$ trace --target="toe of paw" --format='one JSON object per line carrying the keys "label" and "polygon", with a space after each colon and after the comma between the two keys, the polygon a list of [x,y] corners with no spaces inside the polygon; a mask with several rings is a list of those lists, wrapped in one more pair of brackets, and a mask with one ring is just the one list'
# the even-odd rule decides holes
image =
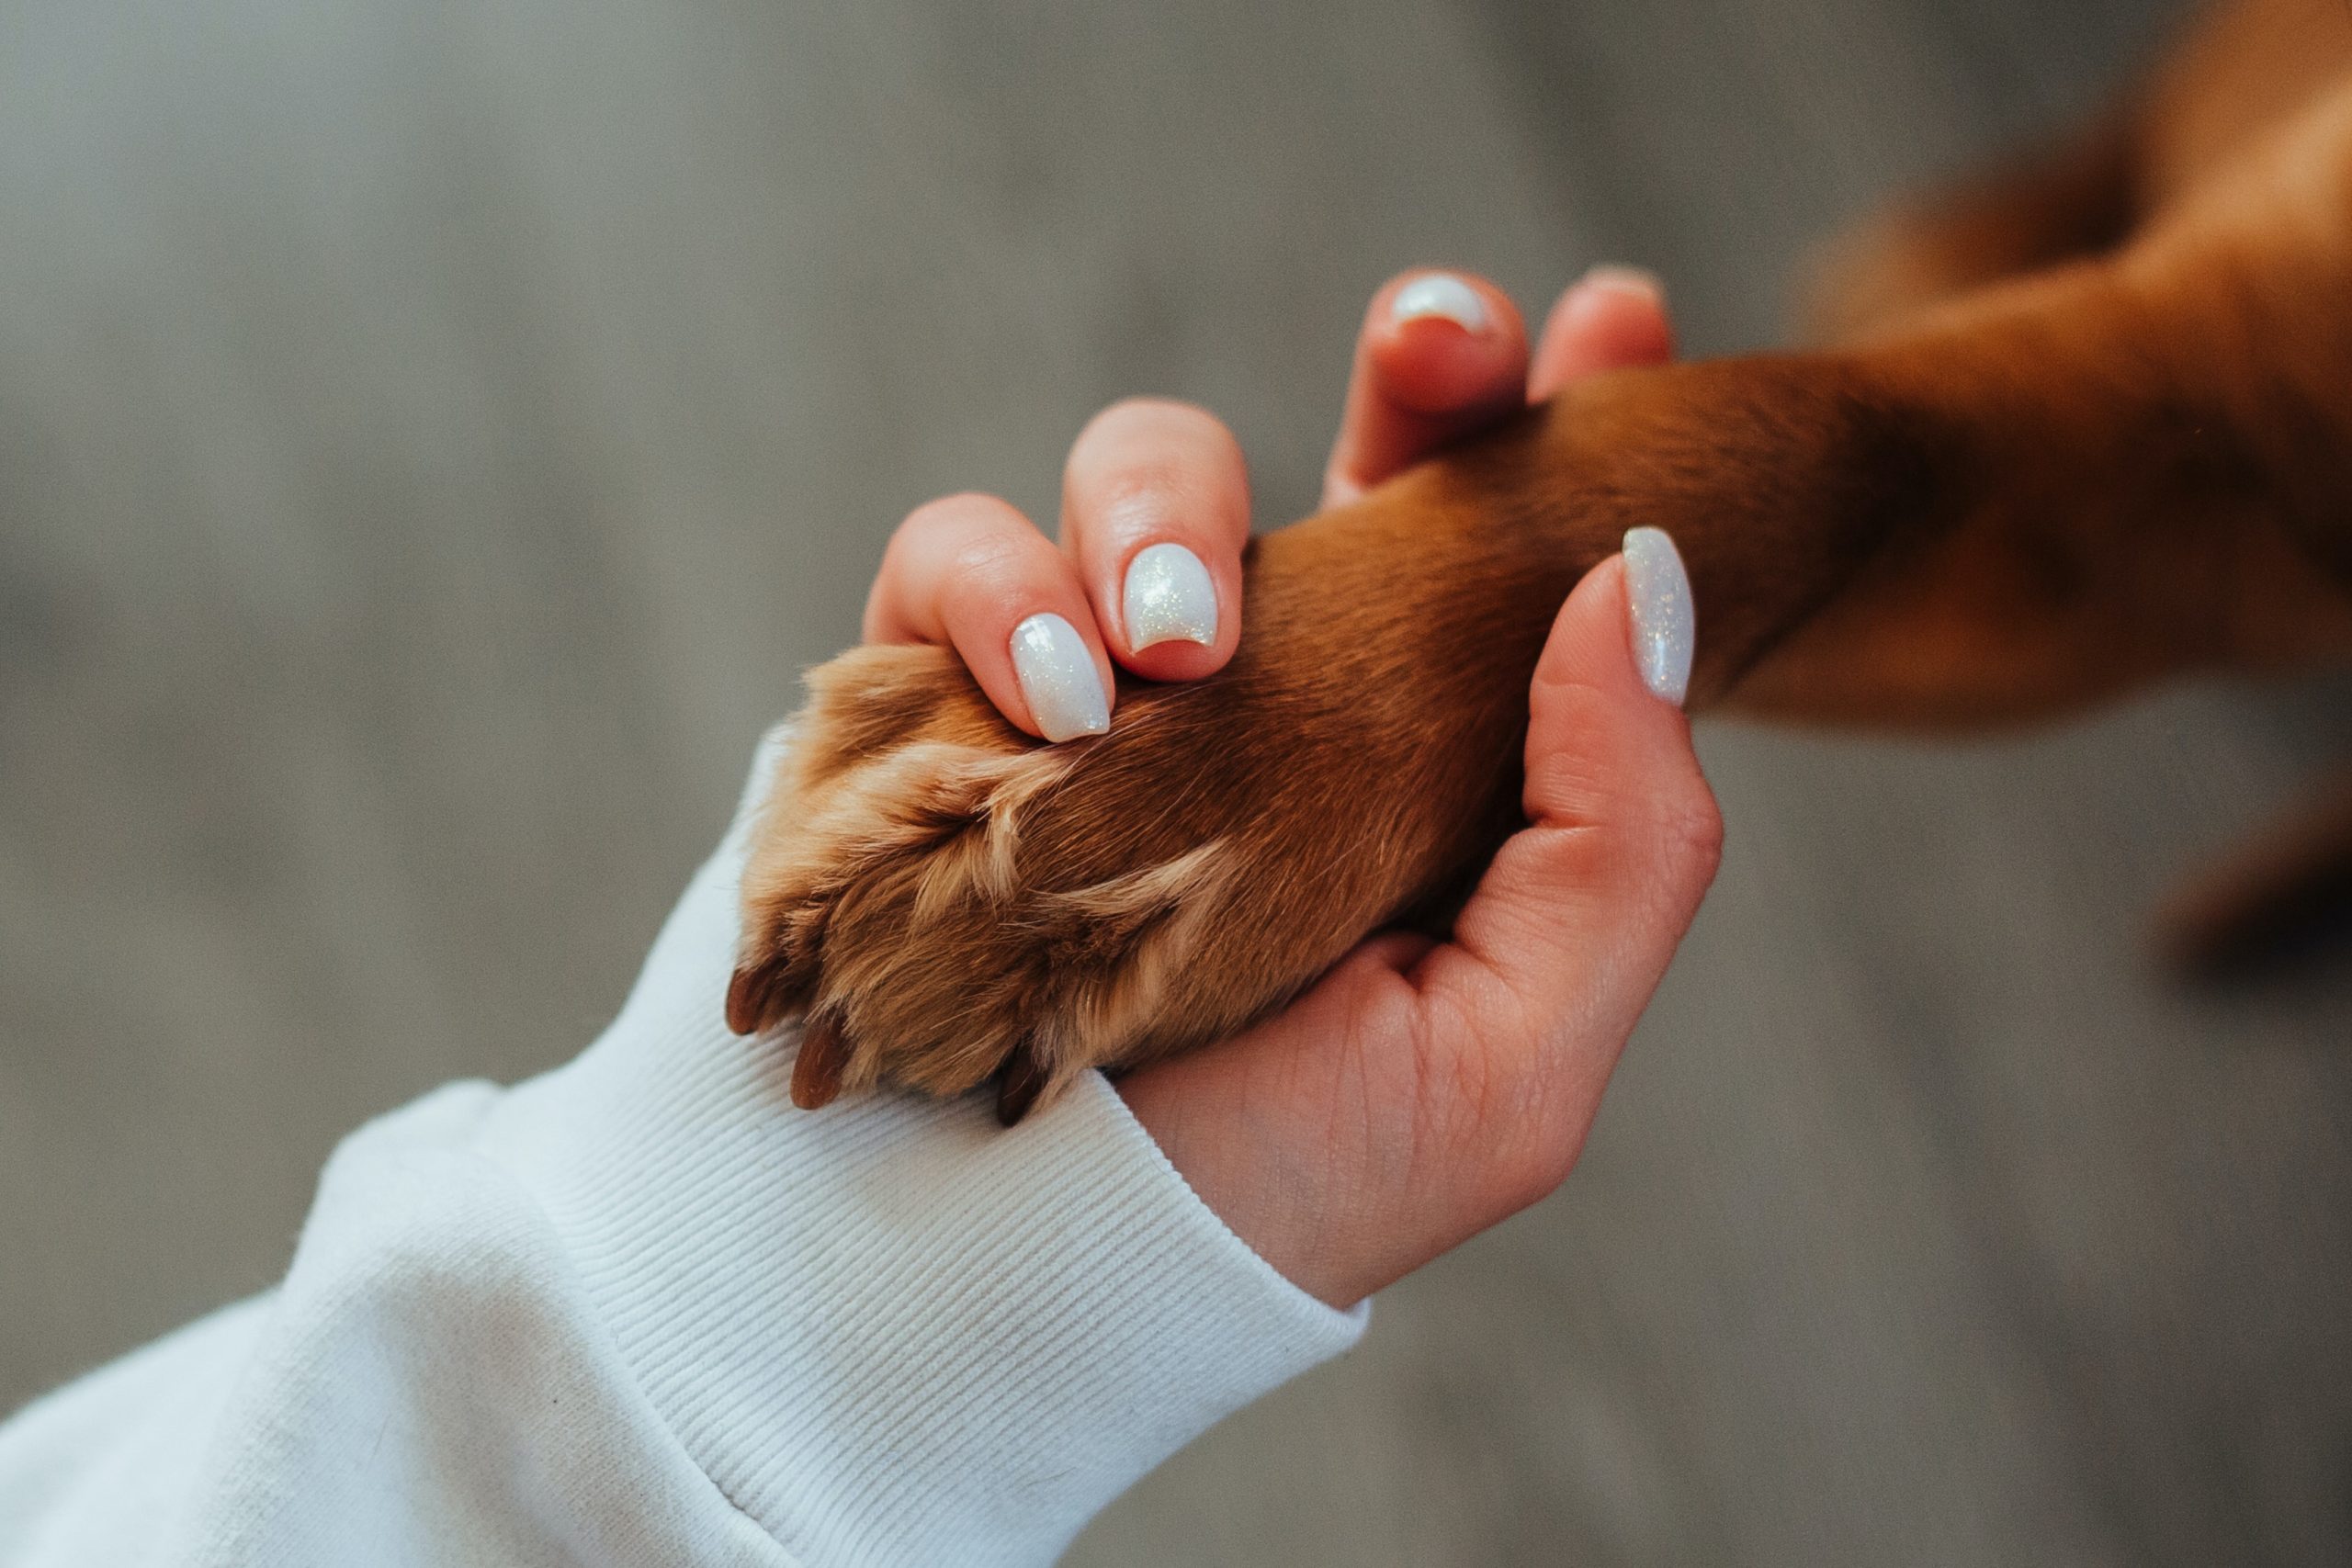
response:
{"label": "toe of paw", "polygon": [[802,1033],[792,1073],[790,1093],[794,1103],[802,1110],[820,1110],[840,1095],[854,1053],[849,1038],[834,1018],[822,1014],[811,1019]]}
{"label": "toe of paw", "polygon": [[801,967],[776,957],[746,962],[733,972],[726,997],[725,1018],[729,1030],[741,1036],[763,1032],[807,1006],[813,978]]}

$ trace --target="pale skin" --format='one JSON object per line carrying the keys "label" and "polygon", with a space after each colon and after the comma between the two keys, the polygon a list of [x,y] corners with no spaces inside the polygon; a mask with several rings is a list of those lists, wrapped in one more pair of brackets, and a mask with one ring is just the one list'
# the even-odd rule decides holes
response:
{"label": "pale skin", "polygon": [[[1531,688],[1523,829],[1498,852],[1446,942],[1395,934],[1373,938],[1283,1011],[1234,1039],[1123,1077],[1117,1089],[1179,1171],[1243,1240],[1299,1287],[1337,1306],[1355,1303],[1555,1190],[1573,1168],[1619,1055],[1714,874],[1722,826],[1680,711],[1645,686],[1632,653],[1622,558],[1591,570],[1562,606]],[[996,497],[953,495],[917,509],[893,536],[865,615],[867,641],[950,644],[1008,721],[1040,735],[1012,668],[1012,629],[1037,613],[1059,614],[1083,637],[1108,692],[1113,664],[1153,681],[1196,680],[1223,667],[1242,635],[1241,553],[1250,531],[1250,484],[1239,445],[1213,415],[1179,401],[1132,399],[1098,414],[1077,437],[1066,467],[1058,543]],[[1327,505],[1351,498],[1437,448],[1586,375],[1666,361],[1672,334],[1656,286],[1638,275],[1601,270],[1562,294],[1532,349],[1512,301],[1482,278],[1417,270],[1385,285],[1368,308],[1324,490]],[[1121,607],[1125,571],[1139,550],[1172,541],[1199,557],[1216,591],[1215,637],[1130,647]]]}

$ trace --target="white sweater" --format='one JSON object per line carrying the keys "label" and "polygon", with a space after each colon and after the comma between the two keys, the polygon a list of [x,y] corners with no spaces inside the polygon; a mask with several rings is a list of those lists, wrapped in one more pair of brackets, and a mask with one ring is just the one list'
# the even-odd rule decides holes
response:
{"label": "white sweater", "polygon": [[[1366,1312],[1336,1313],[1288,1284],[1206,1210],[1099,1077],[1008,1133],[981,1106],[876,1095],[804,1114],[787,1101],[790,1045],[733,1038],[719,1017],[735,942],[746,809],[671,917],[619,1018],[580,1059],[514,1089],[457,1083],[353,1134],[331,1159],[286,1280],[57,1392],[0,1426],[0,1564],[7,1568],[311,1564],[936,1564],[1046,1562],[1113,1496],[1223,1416],[1353,1343]],[[774,737],[752,777],[772,777]]]}

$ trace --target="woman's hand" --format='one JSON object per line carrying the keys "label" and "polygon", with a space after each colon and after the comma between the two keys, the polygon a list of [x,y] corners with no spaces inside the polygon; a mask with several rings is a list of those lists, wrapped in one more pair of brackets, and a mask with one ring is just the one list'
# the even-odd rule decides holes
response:
{"label": "woman's hand", "polygon": [[[1445,944],[1394,935],[1370,941],[1284,1012],[1230,1042],[1133,1074],[1119,1086],[1136,1114],[1207,1203],[1290,1280],[1335,1305],[1355,1302],[1554,1189],[1574,1163],[1614,1062],[1713,874],[1721,826],[1678,705],[1689,649],[1689,592],[1670,545],[1655,533],[1589,573],[1562,609],[1532,687],[1524,804],[1530,826],[1504,844]],[[866,609],[867,640],[950,643],[1012,724],[1051,741],[1100,731],[1109,724],[1113,662],[1150,680],[1193,680],[1223,667],[1242,631],[1240,554],[1249,536],[1249,479],[1238,444],[1214,417],[1187,404],[1141,399],[1113,406],[1080,433],[1066,468],[1058,547],[1001,500],[962,494],[918,508],[894,536]],[[1514,305],[1489,283],[1452,273],[1414,272],[1381,288],[1364,318],[1341,429],[1326,474],[1326,503],[1340,503],[1433,451],[1583,376],[1668,359],[1672,339],[1656,284],[1641,274],[1597,271],[1560,297],[1532,353]]]}

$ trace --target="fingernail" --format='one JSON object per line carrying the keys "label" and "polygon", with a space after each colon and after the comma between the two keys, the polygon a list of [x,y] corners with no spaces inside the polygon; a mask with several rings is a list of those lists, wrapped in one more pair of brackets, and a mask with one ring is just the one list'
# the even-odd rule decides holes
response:
{"label": "fingernail", "polygon": [[1016,626],[1010,641],[1017,682],[1046,739],[1057,742],[1081,735],[1103,733],[1109,721],[1107,698],[1091,652],[1069,620],[1050,613],[1032,615]]}
{"label": "fingernail", "polygon": [[1131,652],[1165,641],[1182,640],[1211,647],[1216,638],[1217,609],[1215,586],[1204,565],[1193,552],[1178,543],[1159,543],[1140,550],[1128,566],[1123,589],[1123,614]]}
{"label": "fingernail", "polygon": [[1621,549],[1624,560],[1632,645],[1644,682],[1658,697],[1680,706],[1687,694],[1695,641],[1695,613],[1688,574],[1675,544],[1665,531],[1653,527],[1636,527],[1624,534]]}
{"label": "fingernail", "polygon": [[1420,275],[1400,288],[1391,301],[1391,317],[1399,323],[1427,317],[1440,317],[1450,320],[1474,334],[1485,331],[1489,320],[1485,300],[1474,288],[1456,275],[1442,272]]}
{"label": "fingernail", "polygon": [[1601,265],[1590,268],[1579,282],[1583,287],[1600,288],[1637,296],[1654,304],[1662,304],[1665,299],[1664,284],[1657,275],[1642,268],[1618,265]]}

